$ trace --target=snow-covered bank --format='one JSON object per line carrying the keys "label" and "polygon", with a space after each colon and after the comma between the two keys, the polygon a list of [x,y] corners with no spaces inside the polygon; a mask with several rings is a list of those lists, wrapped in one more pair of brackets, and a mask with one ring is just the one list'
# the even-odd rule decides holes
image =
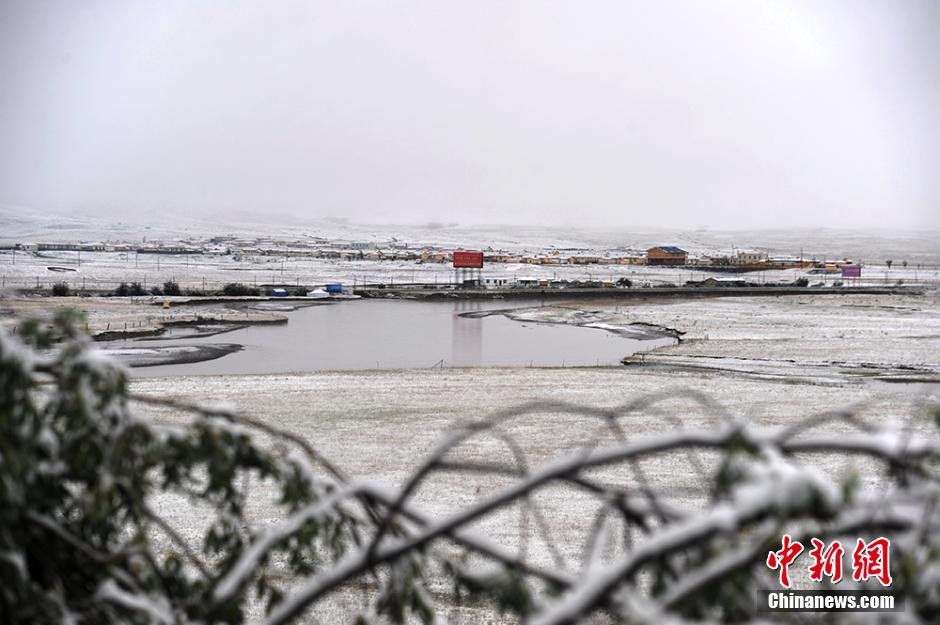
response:
{"label": "snow-covered bank", "polygon": [[582,309],[571,306],[539,306],[464,313],[460,316],[476,318],[494,315],[501,315],[519,322],[561,324],[605,330],[623,336],[639,340],[651,340],[667,338],[680,339],[684,332],[673,328],[667,328],[650,322],[627,322],[607,311]]}
{"label": "snow-covered bank", "polygon": [[[173,298],[147,296],[131,297],[39,297],[0,297],[0,325],[10,329],[21,319],[31,317],[49,320],[58,309],[73,308],[82,311],[86,316],[88,332],[100,340],[156,336],[163,336],[166,329],[205,325],[232,328],[249,324],[284,323],[288,319],[283,313],[297,308],[296,304],[282,304],[263,301],[229,302],[209,305]],[[173,304],[168,308],[158,306],[166,300]]]}
{"label": "snow-covered bank", "polygon": [[209,344],[149,347],[132,346],[106,347],[101,350],[103,354],[116,359],[127,366],[134,367],[144,367],[164,365],[196,363],[219,358],[243,349],[241,345],[229,343]]}
{"label": "snow-covered bank", "polygon": [[940,297],[935,293],[922,296],[834,296],[816,295],[763,298],[744,298],[615,302],[570,303],[566,305],[499,311],[519,322],[564,323],[628,333],[671,332],[682,341],[633,357],[630,362],[645,366],[696,368],[704,373],[721,371],[758,376],[802,377],[824,383],[857,381],[865,376],[889,380],[940,380]]}

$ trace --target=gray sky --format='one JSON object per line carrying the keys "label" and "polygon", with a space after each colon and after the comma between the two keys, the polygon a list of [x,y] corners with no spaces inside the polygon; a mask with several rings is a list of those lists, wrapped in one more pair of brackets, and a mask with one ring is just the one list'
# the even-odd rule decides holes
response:
{"label": "gray sky", "polygon": [[59,211],[76,210],[122,214],[160,210],[205,216],[230,211],[342,217],[373,222],[527,223],[601,226],[830,226],[939,227],[940,208],[940,0],[892,0],[550,2],[410,0],[406,2],[189,0],[181,1],[0,0],[0,203]]}

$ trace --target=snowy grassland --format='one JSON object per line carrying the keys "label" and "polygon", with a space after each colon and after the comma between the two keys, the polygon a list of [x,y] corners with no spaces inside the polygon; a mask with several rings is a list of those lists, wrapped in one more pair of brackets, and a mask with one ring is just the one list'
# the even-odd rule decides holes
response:
{"label": "snowy grassland", "polygon": [[[685,431],[717,429],[730,416],[773,431],[790,426],[808,415],[847,405],[857,406],[859,416],[884,427],[892,423],[909,426],[916,435],[933,427],[921,416],[923,401],[940,399],[936,386],[917,392],[902,386],[858,384],[824,386],[676,372],[611,368],[586,370],[532,369],[474,369],[430,371],[330,372],[301,375],[151,379],[134,381],[135,392],[227,405],[300,435],[355,478],[364,478],[390,492],[401,487],[444,436],[462,424],[528,401],[566,401],[598,408],[611,407],[650,393],[673,397],[620,420],[626,440],[637,442]],[[524,551],[534,564],[575,572],[589,547],[585,542],[601,503],[579,490],[555,484],[541,489],[531,497],[543,512],[542,524],[554,547],[550,549],[519,505],[508,506],[472,524],[473,530],[507,549]],[[493,433],[468,441],[452,454],[454,462],[516,462],[504,439],[510,437],[518,443],[526,465],[534,470],[569,452],[616,443],[616,437],[594,418],[555,411],[549,408],[508,419]],[[704,509],[707,502],[707,483],[716,466],[716,456],[704,451],[694,461],[679,451],[641,462],[646,484],[667,496],[666,504],[688,511]],[[511,484],[512,477],[460,473],[435,475],[418,490],[412,503],[435,519],[471,506]],[[879,489],[885,476],[865,460],[831,454],[806,456],[810,466],[837,482],[857,471],[864,486]],[[317,608],[315,622],[347,622],[351,610],[360,606],[365,596],[352,586]],[[201,514],[182,499],[167,498],[158,505],[168,519],[182,527],[199,528]],[[638,485],[635,475],[624,466],[589,471],[593,480],[622,485],[628,492]],[[455,623],[500,622],[491,614],[456,607],[447,616]],[[261,522],[273,522],[260,489],[250,514]],[[187,417],[170,409],[150,412],[160,422],[181,424]],[[700,404],[682,392],[697,390],[717,400],[721,409]],[[844,423],[825,424],[821,431],[841,436],[850,430]]]}
{"label": "snowy grassland", "polygon": [[729,369],[743,374],[749,370],[787,376],[825,376],[840,379],[845,372],[911,375],[940,373],[940,295],[932,293],[922,296],[811,295],[697,299],[666,299],[631,303],[585,302],[512,311],[508,316],[521,321],[538,321],[618,328],[635,323],[655,324],[685,332],[679,345],[663,347],[643,356],[643,363]]}

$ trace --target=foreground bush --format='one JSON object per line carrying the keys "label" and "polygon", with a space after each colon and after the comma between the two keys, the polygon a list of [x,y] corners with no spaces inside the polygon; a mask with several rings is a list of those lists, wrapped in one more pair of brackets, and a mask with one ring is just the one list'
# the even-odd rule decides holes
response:
{"label": "foreground bush", "polygon": [[[779,547],[783,531],[800,540],[885,536],[893,540],[893,592],[907,601],[906,612],[880,615],[882,622],[929,623],[940,613],[940,528],[937,521],[939,441],[936,436],[879,428],[846,411],[799,420],[779,431],[762,431],[728,417],[720,427],[626,440],[618,424],[677,394],[642,398],[608,409],[549,402],[526,405],[455,427],[397,492],[348,479],[308,443],[264,420],[169,399],[133,395],[123,370],[91,350],[72,313],[65,312],[48,328],[27,322],[15,338],[0,333],[0,623],[241,623],[252,606],[259,606],[269,624],[290,623],[351,583],[366,597],[359,612],[344,620],[431,621],[456,603],[469,602],[480,610],[500,609],[542,625],[579,622],[600,611],[619,622],[804,622],[804,614],[760,614],[754,596],[768,584],[767,553]],[[555,566],[546,566],[520,545],[501,546],[469,529],[480,518],[515,505],[526,512],[532,537],[552,553],[555,540],[544,524],[548,511],[532,495],[560,483],[597,502],[585,510],[582,560],[553,555]],[[609,442],[578,450],[539,467],[529,467],[522,442],[507,437],[499,428],[519,416],[547,412],[594,420],[610,432]],[[411,500],[423,482],[438,473],[491,473],[506,479],[499,487],[442,519],[428,519]],[[708,503],[701,509],[685,509],[645,476],[640,462],[666,455],[674,465],[685,458],[701,472]],[[805,462],[818,453],[846,454],[869,460],[885,471],[886,483],[860,479],[838,481]],[[207,511],[203,529],[175,527],[158,502],[172,493]],[[471,462],[458,453],[475,438],[491,434],[507,445],[508,454]],[[139,414],[142,403],[188,412],[193,418],[182,426],[161,425]],[[256,484],[272,485],[278,496],[259,521],[245,513]],[[831,436],[814,431],[834,421],[854,427],[856,433]],[[601,468],[620,468],[617,481],[597,475]],[[721,411],[702,397],[687,393],[683,399]],[[832,614],[829,622],[855,622],[853,614]]]}
{"label": "foreground bush", "polygon": [[[309,574],[322,553],[340,554],[356,521],[343,513],[341,506],[316,505],[330,496],[331,485],[316,478],[309,459],[301,455],[286,458],[254,445],[250,436],[223,414],[204,413],[184,429],[167,428],[134,416],[130,409],[126,375],[122,369],[90,351],[87,338],[78,333],[75,315],[62,313],[48,330],[31,321],[20,329],[25,344],[0,333],[0,556],[0,622],[49,623],[75,618],[84,623],[241,622],[246,595],[251,591],[260,600],[274,603],[279,592],[267,583],[268,559],[277,554],[291,554],[282,568],[298,575]],[[293,532],[253,556],[246,549],[261,533],[248,526],[243,516],[245,497],[242,480],[249,476],[279,484],[281,514],[294,520]],[[215,510],[215,517],[196,545],[191,545],[152,508],[151,496],[161,492],[175,492],[198,498]],[[34,350],[51,347],[60,342],[53,356],[44,357]]]}

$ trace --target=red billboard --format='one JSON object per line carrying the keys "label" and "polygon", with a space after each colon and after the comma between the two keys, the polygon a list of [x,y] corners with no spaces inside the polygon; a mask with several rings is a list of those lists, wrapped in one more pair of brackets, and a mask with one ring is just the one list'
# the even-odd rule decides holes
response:
{"label": "red billboard", "polygon": [[453,268],[483,268],[483,252],[455,251],[453,254]]}
{"label": "red billboard", "polygon": [[842,267],[841,272],[842,277],[845,278],[853,277],[854,278],[861,278],[861,265],[847,265]]}

